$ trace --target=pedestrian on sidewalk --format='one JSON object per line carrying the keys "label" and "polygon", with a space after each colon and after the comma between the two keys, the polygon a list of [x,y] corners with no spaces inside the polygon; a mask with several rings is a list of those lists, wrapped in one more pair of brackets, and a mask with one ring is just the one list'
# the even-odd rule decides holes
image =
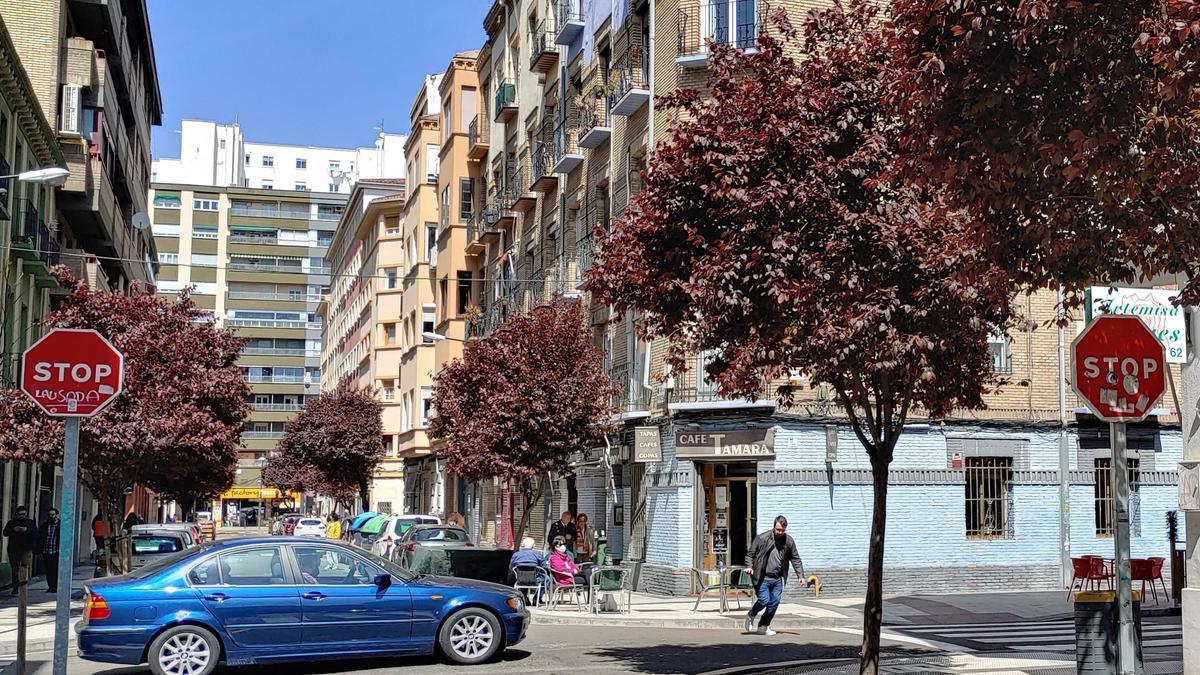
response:
{"label": "pedestrian on sidewalk", "polygon": [[333,512],[328,516],[325,531],[327,539],[337,540],[341,538],[342,524],[336,512]]}
{"label": "pedestrian on sidewalk", "polygon": [[597,552],[597,537],[594,531],[588,525],[588,515],[581,513],[576,516],[575,523],[576,530],[575,539],[575,562],[581,564],[594,562],[598,563],[603,562],[593,559]]}
{"label": "pedestrian on sidewalk", "polygon": [[91,523],[93,536],[95,545],[95,555],[98,560],[104,548],[111,529],[109,522],[105,519],[97,512]]}
{"label": "pedestrian on sidewalk", "polygon": [[761,610],[762,617],[758,624],[757,632],[761,635],[774,635],[776,631],[770,630],[770,625],[781,601],[787,569],[789,563],[804,584],[806,577],[801,560],[793,538],[785,533],[789,521],[782,515],[777,515],[772,530],[762,533],[754,539],[747,556],[753,566],[746,569],[752,576],[757,598],[745,621],[745,632],[753,632],[755,619]]}
{"label": "pedestrian on sidewalk", "polygon": [[36,522],[28,517],[28,507],[21,505],[16,508],[15,517],[5,524],[2,535],[7,539],[7,552],[13,574],[13,581],[12,592],[15,596],[18,593],[20,582],[29,578],[32,566],[32,559],[38,538],[38,530]]}
{"label": "pedestrian on sidewalk", "polygon": [[41,555],[47,582],[47,591],[52,594],[57,592],[59,552],[60,529],[61,525],[58,509],[50,508],[47,519],[39,529],[39,539],[37,550]]}
{"label": "pedestrian on sidewalk", "polygon": [[563,539],[568,551],[574,551],[574,542],[576,534],[576,526],[571,512],[568,510],[562,513],[560,519],[551,524],[546,540],[548,544],[560,537]]}

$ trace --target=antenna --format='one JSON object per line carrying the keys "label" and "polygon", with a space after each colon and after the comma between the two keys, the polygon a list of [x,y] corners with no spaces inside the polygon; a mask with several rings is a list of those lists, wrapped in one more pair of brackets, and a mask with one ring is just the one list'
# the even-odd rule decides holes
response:
{"label": "antenna", "polygon": [[146,213],[140,212],[132,216],[131,223],[136,230],[146,230],[150,225],[150,221]]}

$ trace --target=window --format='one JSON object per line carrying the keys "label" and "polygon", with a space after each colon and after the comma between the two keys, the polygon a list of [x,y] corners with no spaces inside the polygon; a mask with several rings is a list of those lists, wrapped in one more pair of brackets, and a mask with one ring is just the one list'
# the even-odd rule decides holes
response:
{"label": "window", "polygon": [[468,271],[457,271],[457,304],[456,313],[461,316],[466,313],[467,308],[470,304],[471,298],[472,272]]}
{"label": "window", "polygon": [[425,148],[426,157],[425,162],[426,175],[424,180],[428,183],[436,183],[438,179],[439,169],[438,145],[428,144]]}
{"label": "window", "polygon": [[274,163],[274,157],[265,155],[262,158],[262,167],[273,167]]}
{"label": "window", "polygon": [[251,154],[246,154],[245,157],[245,164],[247,164],[247,165],[251,163]]}
{"label": "window", "polygon": [[263,547],[226,553],[219,555],[219,565],[222,575],[222,580],[225,585],[246,586],[282,585],[289,583],[285,576],[279,547]]}
{"label": "window", "polygon": [[307,163],[306,158],[296,158],[295,163],[295,169],[307,169]]}
{"label": "window", "polygon": [[191,265],[194,267],[215,267],[217,264],[217,254],[205,254],[191,253]]}
{"label": "window", "polygon": [[997,330],[993,330],[990,334],[988,340],[988,346],[992,356],[994,373],[1002,375],[1007,375],[1012,373],[1012,345],[1010,337],[1006,334]]}
{"label": "window", "polygon": [[458,217],[460,222],[470,222],[473,212],[473,181],[469,178],[460,178],[459,195],[459,215]]}
{"label": "window", "polygon": [[433,223],[426,223],[425,230],[425,234],[426,254],[425,261],[431,265],[436,265],[437,253],[437,225]]}
{"label": "window", "polygon": [[394,345],[398,344],[397,339],[397,325],[394,323],[385,324],[385,345]]}
{"label": "window", "polygon": [[337,192],[338,188],[337,184],[331,182],[328,186],[328,191],[331,192]]}
{"label": "window", "polygon": [[386,282],[386,289],[396,289],[398,286],[398,277],[396,268],[385,268]]}
{"label": "window", "polygon": [[192,291],[193,295],[217,295],[217,286],[215,282],[192,282],[193,291]]}
{"label": "window", "polygon": [[442,140],[444,144],[453,132],[454,121],[451,115],[452,111],[452,99],[447,99],[443,107],[441,120],[442,134]]}
{"label": "window", "polygon": [[330,171],[340,171],[340,160],[330,160],[328,164]]}
{"label": "window", "polygon": [[193,205],[194,210],[209,211],[219,211],[219,200],[213,199],[195,199]]}
{"label": "window", "polygon": [[411,430],[412,426],[412,415],[411,392],[404,392],[402,396],[402,410],[401,431],[404,432]]}
{"label": "window", "polygon": [[308,191],[307,184],[303,182],[297,182],[294,189],[297,191]]}
{"label": "window", "polygon": [[459,120],[459,131],[468,129],[471,122],[477,114],[477,106],[476,89],[472,87],[463,87],[461,90],[461,106]]}
{"label": "window", "polygon": [[[431,333],[435,332],[436,317],[435,319],[436,310],[435,306],[430,304],[423,305],[422,320],[422,333]],[[427,339],[422,337],[424,343],[431,343],[432,341]]]}
{"label": "window", "polygon": [[389,501],[378,501],[377,504],[376,512],[383,514],[392,514],[392,503]]}
{"label": "window", "polygon": [[195,566],[189,573],[188,578],[189,583],[193,586],[207,586],[220,585],[221,581],[220,576],[220,569],[218,563],[218,558],[215,556]]}
{"label": "window", "polygon": [[302,575],[301,584],[338,585],[372,585],[376,576],[382,573],[379,569],[342,550],[325,547],[296,546],[293,550]]}
{"label": "window", "polygon": [[[386,402],[393,402],[395,399],[395,380],[384,380],[382,383],[382,400]],[[392,327],[394,330],[394,323]]]}
{"label": "window", "polygon": [[401,234],[400,223],[398,219],[393,221],[384,221],[384,236],[396,236]]}
{"label": "window", "polygon": [[[1112,537],[1115,530],[1115,503],[1114,499],[1112,461],[1110,457],[1096,457],[1094,461],[1095,480],[1094,485],[1094,514],[1096,535],[1102,537]],[[1140,500],[1140,470],[1140,460],[1132,457],[1127,459],[1129,473],[1130,495],[1129,507],[1131,536],[1135,536],[1140,530],[1140,519],[1138,515]]]}
{"label": "window", "polygon": [[160,208],[164,208],[177,209],[181,208],[181,201],[179,195],[175,194],[156,194],[154,199],[153,206]]}
{"label": "window", "polygon": [[965,462],[965,494],[966,538],[971,539],[1006,539],[1012,536],[1009,514],[1012,498],[1012,457],[966,457]]}
{"label": "window", "polygon": [[432,387],[421,387],[421,427],[427,427],[430,419],[433,413],[433,392]]}
{"label": "window", "polygon": [[273,182],[264,180],[261,185],[261,189],[268,190],[273,190]]}
{"label": "window", "polygon": [[158,260],[160,264],[177,264],[179,259],[178,252],[158,252]]}
{"label": "window", "polygon": [[219,148],[221,149],[225,149],[226,145],[226,141],[225,139],[221,139],[220,141],[219,139]]}
{"label": "window", "polygon": [[197,239],[217,239],[218,237],[217,226],[193,226],[192,238]]}
{"label": "window", "polygon": [[163,224],[155,223],[152,227],[152,232],[154,236],[171,237],[179,237],[180,233],[180,226],[177,224]]}
{"label": "window", "polygon": [[732,44],[741,49],[754,47],[758,34],[758,21],[755,0],[710,0],[708,7],[701,12],[701,20],[702,36],[722,44]]}

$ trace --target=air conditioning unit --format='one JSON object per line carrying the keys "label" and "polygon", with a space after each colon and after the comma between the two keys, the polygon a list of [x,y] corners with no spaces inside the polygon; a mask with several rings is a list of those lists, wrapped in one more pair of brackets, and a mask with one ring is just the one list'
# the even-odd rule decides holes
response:
{"label": "air conditioning unit", "polygon": [[64,84],[62,92],[62,106],[59,131],[64,133],[80,135],[81,121],[81,106],[82,86],[74,84]]}

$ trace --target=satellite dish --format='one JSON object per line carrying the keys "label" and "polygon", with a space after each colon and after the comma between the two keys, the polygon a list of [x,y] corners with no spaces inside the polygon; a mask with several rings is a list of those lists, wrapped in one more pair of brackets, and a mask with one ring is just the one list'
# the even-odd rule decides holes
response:
{"label": "satellite dish", "polygon": [[145,212],[141,212],[134,215],[131,222],[134,228],[138,230],[145,230],[150,227],[150,221],[148,216]]}

